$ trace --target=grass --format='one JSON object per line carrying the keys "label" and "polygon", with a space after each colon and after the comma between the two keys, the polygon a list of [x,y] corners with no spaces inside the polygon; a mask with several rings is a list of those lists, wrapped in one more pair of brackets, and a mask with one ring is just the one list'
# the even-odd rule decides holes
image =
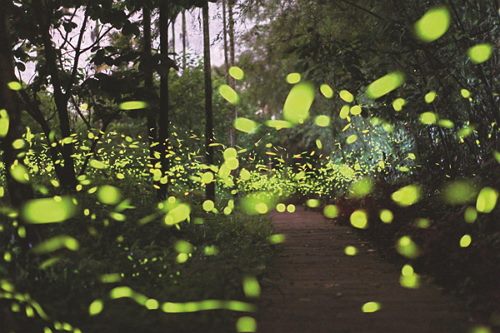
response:
{"label": "grass", "polygon": [[[62,321],[70,323],[85,332],[194,332],[233,332],[238,314],[225,310],[217,310],[192,314],[167,314],[159,310],[148,310],[129,299],[110,300],[108,296],[110,290],[117,286],[128,286],[135,291],[162,302],[177,302],[200,301],[208,299],[255,301],[244,297],[241,281],[245,275],[260,277],[274,251],[267,239],[272,232],[270,221],[263,217],[251,217],[236,213],[229,216],[193,211],[191,216],[203,216],[203,223],[182,223],[179,228],[163,226],[159,218],[143,226],[136,223],[140,218],[151,213],[153,207],[142,198],[141,206],[127,212],[127,219],[123,222],[111,221],[105,222],[108,209],[82,197],[80,201],[85,202],[98,217],[94,220],[79,218],[54,226],[39,226],[39,236],[41,240],[55,235],[66,234],[78,238],[80,249],[74,252],[63,250],[47,255],[38,256],[31,253],[16,257],[7,268],[18,279],[13,282],[17,291],[28,294],[41,305],[53,321]],[[23,311],[15,313],[5,311],[7,332],[41,332],[44,326],[53,327],[53,323],[27,317]],[[193,245],[193,249],[187,261],[181,264],[177,260],[178,252],[174,246],[179,241],[186,241]],[[89,304],[96,299],[104,299],[104,311],[98,315],[89,317]],[[121,274],[121,280],[113,283],[102,283],[101,278],[104,274]],[[43,261],[55,257],[60,258],[55,264],[44,269],[38,268]],[[0,306],[10,306],[19,302],[0,299]],[[141,196],[136,193],[128,192],[133,196]]]}

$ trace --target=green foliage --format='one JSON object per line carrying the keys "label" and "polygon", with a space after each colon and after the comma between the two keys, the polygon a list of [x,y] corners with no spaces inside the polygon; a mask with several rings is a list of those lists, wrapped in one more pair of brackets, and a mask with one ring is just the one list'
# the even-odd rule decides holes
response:
{"label": "green foliage", "polygon": [[[257,10],[249,9],[249,14],[264,19],[272,17],[266,24],[258,25],[245,36],[252,49],[242,55],[241,61],[250,69],[248,94],[264,109],[272,110],[275,116],[280,108],[279,101],[285,99],[286,91],[274,78],[286,77],[289,72],[301,73],[303,78],[319,85],[327,83],[340,92],[342,101],[318,101],[313,108],[320,114],[334,115],[331,110],[339,110],[345,102],[352,102],[352,97],[347,95],[347,90],[352,92],[363,108],[363,117],[376,117],[403,129],[415,144],[414,149],[420,153],[422,173],[438,177],[441,172],[453,177],[468,174],[481,163],[491,159],[492,151],[483,143],[498,140],[498,99],[495,88],[499,82],[494,70],[498,60],[491,58],[491,43],[498,35],[498,27],[494,24],[497,10],[489,3],[474,10],[475,2],[471,1],[445,6],[431,7],[419,1],[410,1],[404,5],[397,1],[370,1],[353,5],[344,5],[323,1],[299,0],[284,4],[279,1],[269,1]],[[365,99],[364,92],[369,97],[380,97],[380,93],[372,94],[377,78],[396,69],[408,76],[404,86],[375,102]],[[421,103],[426,90],[434,90],[439,96],[430,107]],[[471,43],[477,26],[482,26],[481,43]],[[473,128],[467,138],[457,139],[461,128],[470,128],[472,124]],[[387,104],[403,95],[405,103],[396,102],[394,114]],[[430,42],[423,48],[415,38],[412,25],[423,41]],[[333,120],[333,138],[343,126]],[[422,127],[413,110],[425,115],[422,120],[427,127]],[[484,61],[480,74],[475,65]],[[388,85],[396,87],[402,84],[399,80]],[[460,93],[463,88],[469,92],[464,98]],[[382,85],[384,94],[392,90]],[[387,155],[395,154],[386,150]]]}
{"label": "green foliage", "polygon": [[[145,8],[155,9],[160,1],[103,1],[92,2],[68,1],[61,3],[15,1],[8,14],[14,65],[21,73],[29,63],[37,63],[31,82],[18,82],[0,72],[6,94],[26,110],[20,118],[16,111],[0,105],[0,136],[2,143],[0,230],[0,302],[9,306],[16,330],[101,331],[104,326],[111,332],[129,331],[156,332],[158,327],[175,332],[218,329],[231,318],[220,314],[202,314],[194,320],[181,320],[170,314],[223,310],[248,313],[255,311],[254,301],[261,295],[258,277],[263,273],[274,245],[285,242],[285,235],[273,234],[268,220],[260,216],[273,212],[294,213],[296,206],[285,202],[293,198],[333,219],[341,218],[363,231],[386,227],[396,228],[394,249],[407,260],[419,260],[428,250],[419,231],[435,228],[430,208],[462,209],[456,233],[449,223],[436,227],[454,235],[453,247],[465,251],[479,244],[492,244],[498,240],[498,226],[482,222],[498,214],[498,181],[495,177],[499,162],[498,61],[493,48],[499,31],[495,6],[470,1],[433,8],[419,1],[367,1],[354,4],[315,0],[269,1],[243,12],[258,21],[242,40],[247,43],[237,65],[224,70],[212,68],[215,142],[205,142],[205,73],[201,59],[193,58],[181,71],[172,59],[153,48],[151,57],[145,56],[139,11]],[[179,0],[167,2],[169,20],[185,9],[208,5],[206,0]],[[75,45],[69,40],[83,38],[88,21],[103,25],[89,46]],[[419,280],[411,265],[403,267],[400,283],[403,287],[416,288]],[[256,331],[256,320],[246,315],[236,321],[237,332]],[[33,190],[17,204],[12,200],[21,184]],[[376,312],[382,307],[374,301],[363,304],[362,312]],[[412,222],[399,223],[401,212],[417,212]],[[217,198],[203,197],[204,189],[216,184]],[[169,123],[158,124],[157,116],[169,108]],[[54,31],[72,38],[54,43]],[[168,128],[167,142],[159,142],[158,126],[161,133]],[[229,135],[238,130],[236,145],[230,146]],[[206,161],[212,148],[216,159],[209,166]],[[357,249],[348,245],[346,255],[357,255]],[[83,16],[81,26],[73,20],[76,14]],[[87,58],[83,69],[81,55]]]}

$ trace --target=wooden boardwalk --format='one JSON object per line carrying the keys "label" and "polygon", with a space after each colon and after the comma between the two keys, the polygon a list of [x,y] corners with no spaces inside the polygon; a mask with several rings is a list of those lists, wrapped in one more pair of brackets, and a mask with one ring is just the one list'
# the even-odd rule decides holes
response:
{"label": "wooden boardwalk", "polygon": [[[419,289],[402,288],[399,283],[400,268],[382,259],[369,243],[360,239],[354,230],[326,219],[320,214],[298,208],[295,214],[284,214],[272,213],[272,218],[276,232],[285,234],[287,238],[282,249],[275,259],[263,284],[263,293],[258,318],[258,333],[341,333],[345,332],[416,333],[453,333],[468,332],[471,325],[468,321],[468,316],[451,296],[444,295],[440,289],[424,281]],[[382,309],[373,313],[362,313],[361,306],[368,301],[380,302]],[[353,245],[358,248],[359,253],[355,256],[344,255],[344,248],[348,245]]]}

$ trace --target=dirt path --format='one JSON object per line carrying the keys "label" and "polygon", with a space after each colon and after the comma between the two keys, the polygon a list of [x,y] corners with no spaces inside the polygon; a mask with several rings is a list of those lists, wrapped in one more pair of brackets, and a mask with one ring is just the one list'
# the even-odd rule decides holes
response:
{"label": "dirt path", "polygon": [[[298,208],[296,214],[273,214],[272,218],[276,232],[285,234],[288,239],[272,264],[268,277],[263,284],[263,296],[258,317],[259,333],[304,333],[381,332],[385,333],[466,332],[467,322],[467,315],[457,307],[452,299],[444,294],[436,287],[424,282],[418,290],[402,288],[399,283],[400,268],[383,260],[369,244],[358,237],[353,229],[325,220],[321,214],[307,211]],[[381,302],[382,309],[374,313],[363,313],[360,306],[369,301]],[[355,245],[360,252],[354,257],[344,255],[344,248],[348,245]]]}

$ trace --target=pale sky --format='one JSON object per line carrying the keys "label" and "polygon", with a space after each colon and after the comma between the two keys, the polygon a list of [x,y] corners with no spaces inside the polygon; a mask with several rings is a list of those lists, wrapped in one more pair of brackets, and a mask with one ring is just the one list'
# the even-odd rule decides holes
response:
{"label": "pale sky", "polygon": [[[212,57],[212,66],[221,66],[224,62],[224,58],[222,32],[223,28],[222,12],[222,8],[220,4],[216,4],[210,3],[210,14],[211,18],[210,27],[210,32],[212,43],[211,51]],[[203,55],[203,43],[201,9],[194,9],[187,15],[188,45],[190,51],[201,56]],[[180,14],[175,24],[176,40],[176,46],[177,52],[182,52],[182,47],[181,33],[182,31],[182,22]],[[247,29],[248,22],[242,24],[240,19],[236,19],[235,26],[236,34]],[[236,51],[238,54],[238,44],[236,41]]]}
{"label": "pale sky", "polygon": [[[212,66],[221,66],[224,62],[224,58],[222,32],[223,26],[221,5],[210,3],[210,13],[211,19],[210,26],[211,44]],[[188,37],[187,41],[188,47],[188,52],[201,56],[203,55],[203,35],[202,28],[201,9],[193,9],[187,15],[187,21]],[[180,14],[175,24],[176,40],[176,53],[182,53],[182,24]],[[26,63],[26,72],[20,73],[21,80],[27,83],[31,82],[35,73],[35,63]],[[95,22],[88,22],[86,32],[83,41],[83,47],[87,46],[91,44],[91,34],[95,26]],[[79,25],[72,33],[69,39],[73,44],[76,44],[77,37],[82,21],[82,15],[77,15],[75,22]],[[247,28],[248,23],[240,23],[241,19],[236,19],[235,27],[236,35]],[[53,31],[53,37],[58,47],[63,41],[61,33],[57,31]],[[81,68],[85,67],[88,63],[88,58],[91,52],[87,52],[80,58],[80,64]],[[236,53],[238,53],[238,42],[236,42]],[[172,39],[172,30],[170,28],[169,35]],[[100,45],[106,45],[105,38]]]}

